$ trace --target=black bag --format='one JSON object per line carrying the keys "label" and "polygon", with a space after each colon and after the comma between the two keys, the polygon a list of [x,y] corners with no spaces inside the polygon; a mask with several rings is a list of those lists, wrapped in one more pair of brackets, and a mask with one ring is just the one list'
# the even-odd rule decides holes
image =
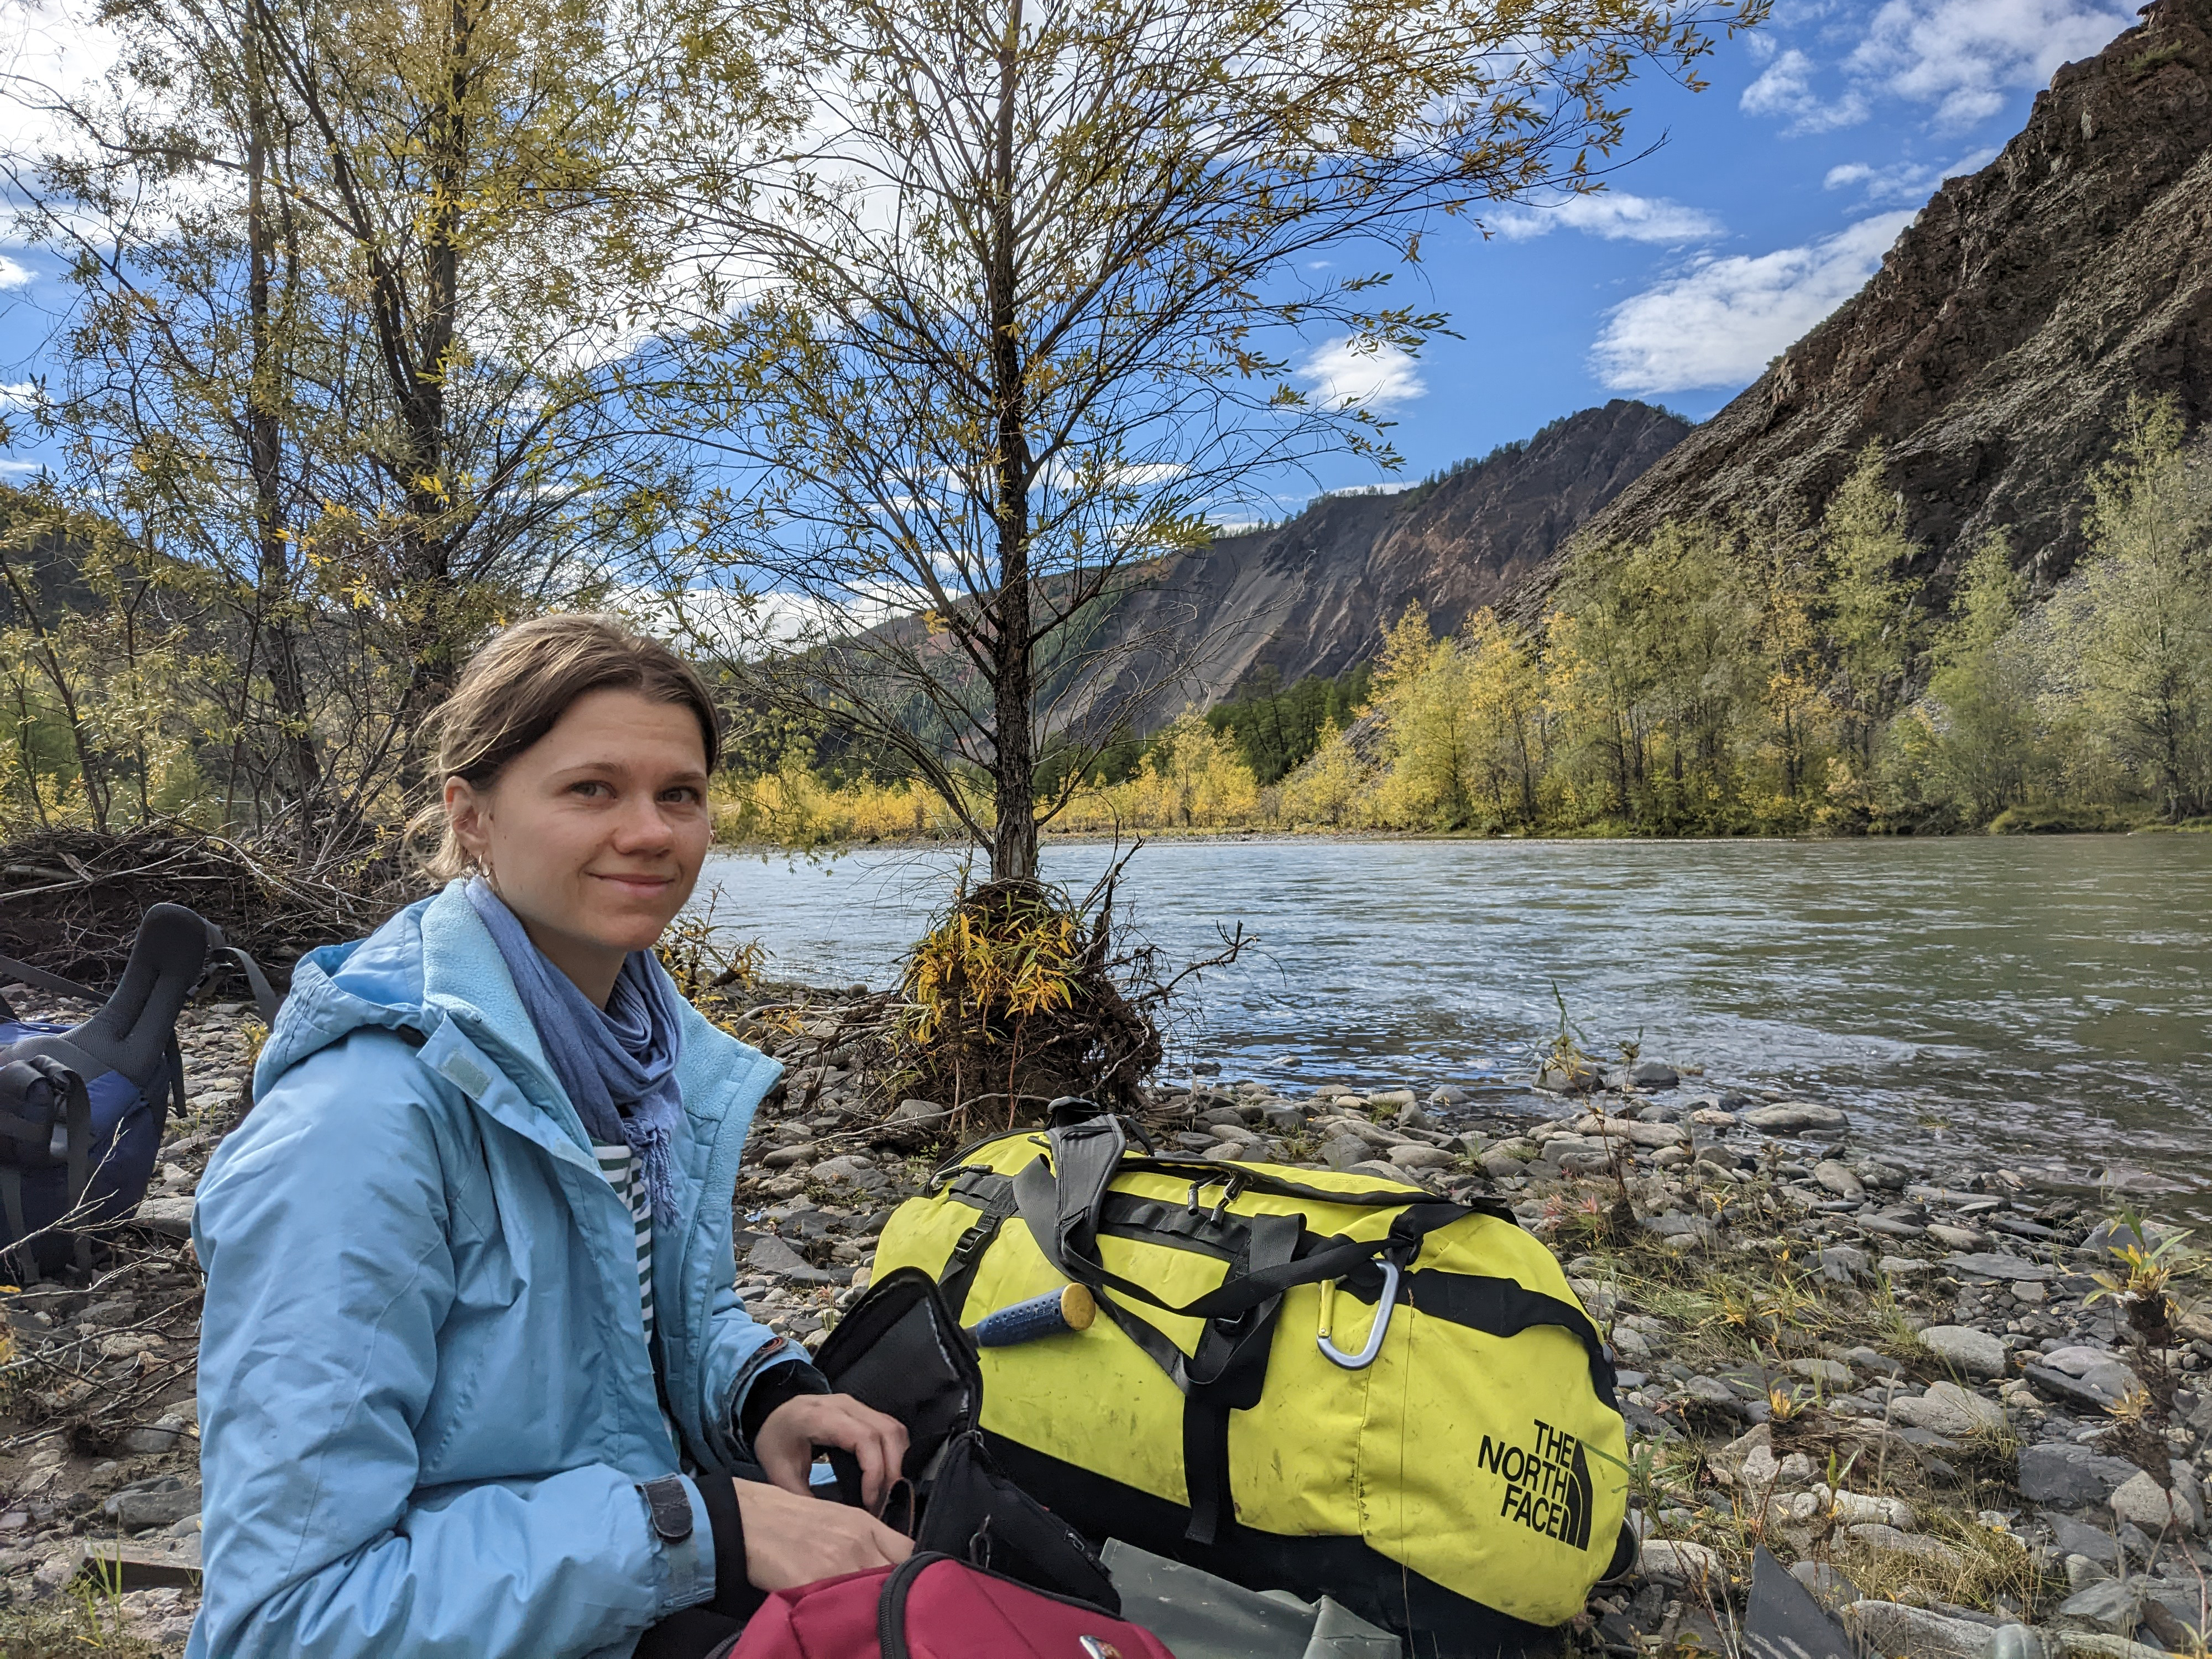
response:
{"label": "black bag", "polygon": [[[908,1432],[904,1505],[885,1517],[914,1536],[917,1551],[943,1553],[1055,1595],[1074,1598],[1119,1614],[1120,1600],[1097,1553],[1084,1537],[1013,1483],[994,1460],[979,1431],[983,1383],[972,1340],[948,1310],[933,1279],[910,1267],[890,1273],[874,1284],[822,1343],[813,1362],[836,1389],[899,1420]],[[848,1502],[859,1502],[859,1470],[849,1454],[834,1454],[831,1461]]]}
{"label": "black bag", "polygon": [[96,1012],[77,1026],[22,1019],[0,998],[0,1248],[27,1282],[62,1265],[73,1249],[80,1266],[88,1265],[89,1243],[83,1230],[126,1218],[142,1200],[156,1162],[168,1109],[183,1100],[183,1066],[174,1029],[179,1012],[216,953],[234,959],[246,976],[264,1022],[274,1020],[277,999],[252,958],[225,943],[220,931],[183,906],[162,903],[146,912],[118,988],[106,997],[72,981],[0,956],[0,979],[96,1006]]}

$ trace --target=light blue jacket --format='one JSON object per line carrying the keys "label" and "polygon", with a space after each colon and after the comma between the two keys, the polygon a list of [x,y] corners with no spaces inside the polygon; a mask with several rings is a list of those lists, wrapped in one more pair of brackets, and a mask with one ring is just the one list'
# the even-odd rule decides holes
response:
{"label": "light blue jacket", "polygon": [[[565,1659],[628,1655],[647,1625],[714,1595],[712,1529],[695,1486],[691,1537],[671,1545],[657,1538],[635,1484],[678,1469],[643,1336],[632,1222],[552,1073],[497,948],[457,884],[397,915],[367,939],[303,958],[255,1074],[256,1109],[218,1150],[199,1186],[193,1240],[207,1278],[199,1372],[205,1587],[189,1658]],[[751,1115],[781,1068],[686,1009],[678,1076],[686,1114],[673,1156],[681,1221],[655,1237],[653,1285],[667,1403],[696,1464],[714,1472],[740,1460],[734,1416],[755,1379],[805,1353],[750,1319],[733,1291],[732,1189]]]}

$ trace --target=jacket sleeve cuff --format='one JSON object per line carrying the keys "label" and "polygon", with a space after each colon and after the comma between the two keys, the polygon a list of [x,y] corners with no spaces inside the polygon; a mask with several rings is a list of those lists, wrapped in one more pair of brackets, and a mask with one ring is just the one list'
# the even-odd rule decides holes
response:
{"label": "jacket sleeve cuff", "polygon": [[749,1577],[741,1511],[732,1478],[707,1475],[696,1484],[711,1523],[714,1593],[708,1610],[734,1620],[745,1620],[765,1601],[766,1595],[751,1584]]}
{"label": "jacket sleeve cuff", "polygon": [[794,1398],[808,1395],[825,1395],[831,1392],[829,1382],[817,1369],[803,1360],[796,1359],[769,1367],[756,1375],[738,1401],[733,1414],[733,1428],[746,1460],[755,1462],[753,1443],[762,1426],[775,1410]]}
{"label": "jacket sleeve cuff", "polygon": [[[659,1618],[708,1601],[716,1592],[716,1541],[709,1510],[698,1483],[685,1476],[682,1484],[690,1504],[692,1524],[689,1536],[672,1540],[654,1534],[661,1561],[662,1578]],[[645,1522],[650,1530],[649,1514]]]}

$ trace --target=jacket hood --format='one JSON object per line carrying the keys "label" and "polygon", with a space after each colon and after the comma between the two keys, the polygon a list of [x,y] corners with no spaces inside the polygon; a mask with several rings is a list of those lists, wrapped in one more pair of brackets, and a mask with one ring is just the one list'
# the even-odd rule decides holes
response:
{"label": "jacket hood", "polygon": [[295,970],[290,991],[257,1064],[253,1089],[258,1100],[290,1066],[362,1028],[410,1030],[427,1039],[457,1016],[477,1041],[489,1034],[549,1079],[552,1069],[496,944],[464,894],[465,881],[457,879],[438,893],[401,909],[365,939],[319,948],[302,957]]}

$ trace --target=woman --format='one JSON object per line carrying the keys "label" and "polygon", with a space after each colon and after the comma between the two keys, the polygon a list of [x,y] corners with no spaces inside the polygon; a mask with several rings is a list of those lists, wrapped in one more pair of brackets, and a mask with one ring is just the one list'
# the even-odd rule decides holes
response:
{"label": "woman", "polygon": [[873,1508],[896,1479],[906,1439],[898,1424],[828,1389],[799,1349],[750,1320],[733,1292],[732,1190],[746,1127],[779,1066],[711,1026],[677,995],[651,949],[692,892],[711,835],[706,792],[719,747],[714,708],[696,674],[664,647],[599,617],[556,615],[507,629],[471,662],[440,721],[443,842],[431,868],[447,884],[362,940],[304,958],[255,1073],[256,1109],[214,1157],[199,1187],[193,1237],[208,1279],[199,1371],[206,1595],[189,1651],[196,1656],[439,1656],[678,1659],[723,1646],[765,1591],[903,1559],[908,1541],[870,1515],[805,1495],[816,1447],[852,1451]]}

